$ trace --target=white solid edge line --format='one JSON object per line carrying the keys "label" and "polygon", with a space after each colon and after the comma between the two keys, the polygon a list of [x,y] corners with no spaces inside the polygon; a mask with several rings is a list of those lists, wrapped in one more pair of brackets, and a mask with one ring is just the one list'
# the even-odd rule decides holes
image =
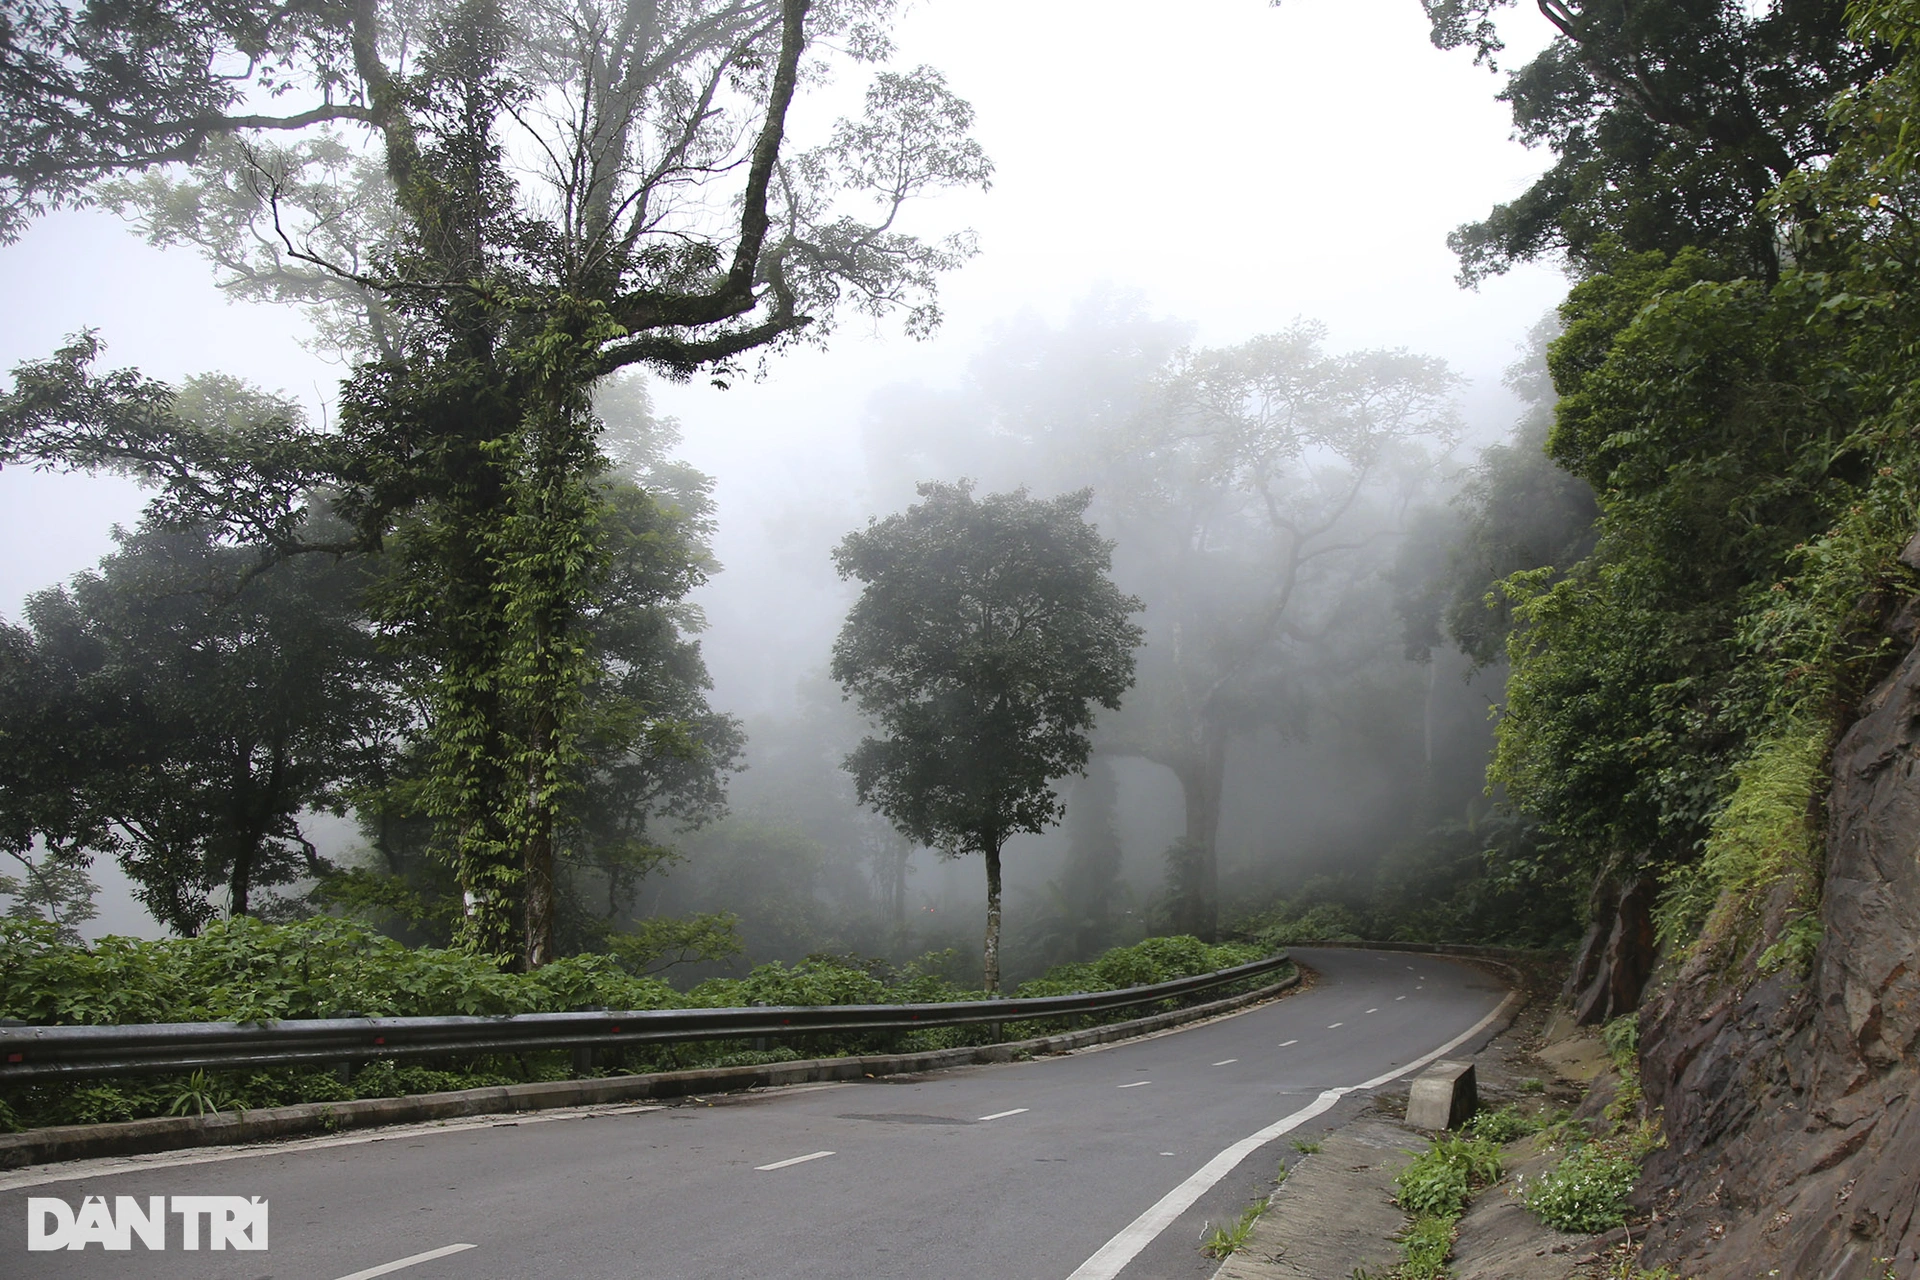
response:
{"label": "white solid edge line", "polygon": [[396,1260],[385,1264],[355,1272],[338,1280],[370,1280],[415,1265],[475,1248],[472,1243],[457,1243]]}
{"label": "white solid edge line", "polygon": [[1312,1103],[1228,1147],[1120,1231],[1069,1276],[1067,1280],[1113,1280],[1155,1238],[1256,1149],[1331,1109],[1345,1094],[1379,1087],[1444,1055],[1476,1036],[1493,1022],[1519,997],[1511,990],[1499,1005],[1471,1028],[1428,1054],[1358,1085],[1325,1090]]}
{"label": "white solid edge line", "polygon": [[831,1156],[837,1152],[824,1150],[755,1167],[755,1171],[772,1171]]}
{"label": "white solid edge line", "polygon": [[1000,1119],[1028,1112],[1028,1108],[1020,1107],[979,1117],[977,1121],[982,1122]]}

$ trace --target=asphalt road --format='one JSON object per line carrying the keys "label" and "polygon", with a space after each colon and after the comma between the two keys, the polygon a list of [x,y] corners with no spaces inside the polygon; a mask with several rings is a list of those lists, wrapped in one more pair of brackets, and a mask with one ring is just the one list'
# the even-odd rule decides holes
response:
{"label": "asphalt road", "polygon": [[[1366,1088],[1405,1090],[1407,1075],[1380,1080],[1474,1030],[1452,1055],[1469,1054],[1488,1038],[1506,988],[1485,971],[1463,963],[1391,953],[1296,950],[1320,978],[1311,989],[1233,1017],[1143,1040],[1031,1062],[968,1068],[914,1078],[827,1085],[566,1117],[525,1116],[294,1142],[232,1156],[205,1152],[0,1173],[0,1273],[12,1278],[138,1277],[142,1280],[519,1280],[849,1280],[1103,1280],[1210,1276],[1216,1265],[1197,1251],[1207,1224],[1232,1220],[1250,1199],[1267,1193],[1290,1140],[1309,1139],[1361,1105]],[[178,1217],[169,1220],[165,1251],[27,1251],[28,1197],[58,1197],[79,1210],[85,1196],[263,1196],[271,1207],[268,1251],[184,1251]]]}

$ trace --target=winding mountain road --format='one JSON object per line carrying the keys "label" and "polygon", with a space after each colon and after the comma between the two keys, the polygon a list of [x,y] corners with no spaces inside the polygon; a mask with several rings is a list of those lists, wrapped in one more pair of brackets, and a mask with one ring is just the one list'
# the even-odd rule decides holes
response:
{"label": "winding mountain road", "polygon": [[[1209,1276],[1217,1265],[1198,1253],[1199,1236],[1269,1190],[1285,1142],[1333,1127],[1372,1089],[1387,1088],[1439,1052],[1467,1055],[1492,1035],[1507,988],[1485,970],[1457,961],[1395,953],[1301,948],[1293,954],[1320,975],[1310,990],[1207,1024],[1070,1055],[900,1079],[811,1086],[683,1103],[465,1121],[255,1147],[0,1172],[0,1268],[16,1280],[100,1276],[163,1280],[670,1280],[1120,1280]],[[177,1218],[170,1223],[166,1250],[27,1252],[27,1198],[151,1196],[264,1196],[272,1207],[269,1251],[183,1251]]]}

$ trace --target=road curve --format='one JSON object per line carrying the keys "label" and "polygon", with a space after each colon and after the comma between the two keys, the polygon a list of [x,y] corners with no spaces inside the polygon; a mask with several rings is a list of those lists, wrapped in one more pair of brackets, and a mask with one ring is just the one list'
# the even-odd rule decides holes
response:
{"label": "road curve", "polygon": [[[1468,1034],[1452,1053],[1468,1055],[1495,1032],[1489,1018],[1508,993],[1487,971],[1459,961],[1397,953],[1297,949],[1320,978],[1310,990],[1217,1022],[1060,1057],[861,1083],[808,1086],[665,1106],[472,1121],[287,1143],[224,1159],[200,1152],[0,1173],[0,1258],[12,1278],[137,1277],[141,1280],[520,1280],[850,1280],[1134,1280],[1211,1275],[1196,1245],[1206,1223],[1231,1219],[1248,1200],[1267,1191],[1286,1143],[1335,1125],[1388,1076]],[[27,1199],[162,1196],[265,1196],[271,1207],[268,1252],[183,1251],[178,1218],[170,1221],[165,1250],[27,1252]]]}

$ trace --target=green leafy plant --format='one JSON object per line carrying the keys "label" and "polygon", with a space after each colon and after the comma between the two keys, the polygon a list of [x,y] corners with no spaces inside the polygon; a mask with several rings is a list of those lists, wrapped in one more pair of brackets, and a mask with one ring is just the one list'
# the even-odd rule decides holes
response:
{"label": "green leafy plant", "polygon": [[1639,1043],[1639,1021],[1637,1012],[1610,1021],[1602,1031],[1602,1040],[1615,1067],[1623,1072],[1637,1070]]}
{"label": "green leafy plant", "polygon": [[1538,1126],[1511,1104],[1497,1110],[1480,1112],[1470,1119],[1465,1127],[1468,1135],[1498,1144],[1504,1144],[1536,1131]]}
{"label": "green leafy plant", "polygon": [[196,1070],[187,1079],[185,1086],[174,1098],[168,1110],[170,1115],[182,1115],[190,1113],[196,1115],[219,1114],[225,1105],[231,1105],[231,1097],[220,1084],[201,1070]]}
{"label": "green leafy plant", "polygon": [[1816,953],[1823,934],[1823,928],[1817,913],[1806,911],[1790,919],[1777,939],[1762,952],[1756,964],[1762,973],[1769,973],[1790,970],[1803,977],[1811,973]]}
{"label": "green leafy plant", "polygon": [[1406,1259],[1395,1272],[1395,1280],[1441,1280],[1447,1273],[1447,1260],[1451,1252],[1456,1234],[1457,1216],[1421,1215],[1413,1220],[1400,1237]]}
{"label": "green leafy plant", "polygon": [[1638,1175],[1637,1162],[1598,1143],[1577,1148],[1523,1192],[1523,1204],[1546,1224],[1566,1233],[1595,1234],[1624,1224],[1628,1199]]}
{"label": "green leafy plant", "polygon": [[1294,1139],[1291,1144],[1295,1150],[1303,1155],[1309,1155],[1319,1153],[1323,1148],[1322,1143],[1312,1140]]}
{"label": "green leafy plant", "polygon": [[1268,1208],[1268,1202],[1263,1199],[1252,1202],[1232,1225],[1213,1228],[1210,1233],[1204,1234],[1201,1252],[1209,1258],[1223,1259],[1243,1250],[1255,1224]]}
{"label": "green leafy plant", "polygon": [[1499,1146],[1485,1138],[1443,1135],[1395,1176],[1397,1204],[1412,1215],[1458,1216],[1473,1191],[1499,1180],[1502,1170]]}

